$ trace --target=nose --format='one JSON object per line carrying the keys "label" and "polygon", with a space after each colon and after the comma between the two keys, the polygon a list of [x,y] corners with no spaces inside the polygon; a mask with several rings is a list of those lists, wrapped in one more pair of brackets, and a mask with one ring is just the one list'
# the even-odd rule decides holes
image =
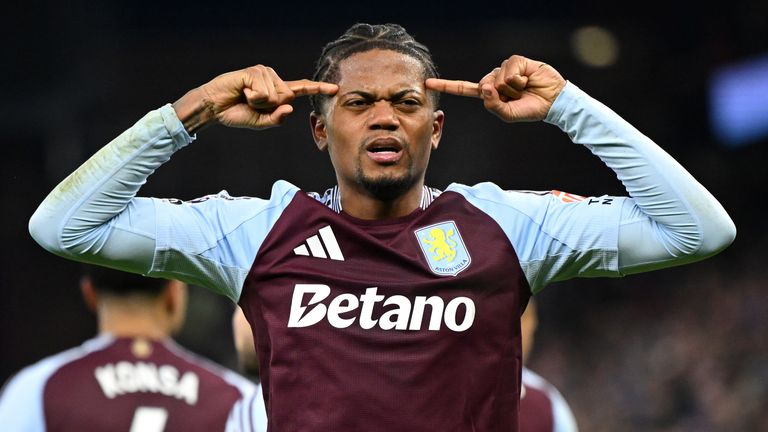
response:
{"label": "nose", "polygon": [[399,126],[399,121],[396,115],[395,110],[391,103],[385,100],[381,100],[374,103],[369,110],[368,127],[375,130],[381,129],[388,130],[396,130]]}

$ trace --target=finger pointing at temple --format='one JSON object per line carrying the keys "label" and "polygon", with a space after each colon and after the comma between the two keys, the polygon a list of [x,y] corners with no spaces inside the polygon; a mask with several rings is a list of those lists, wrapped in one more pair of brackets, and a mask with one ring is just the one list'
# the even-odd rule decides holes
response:
{"label": "finger pointing at temple", "polygon": [[439,92],[462,96],[481,98],[481,90],[479,84],[474,82],[458,80],[450,80],[434,78],[429,78],[425,81],[425,85],[428,90],[439,91]]}
{"label": "finger pointing at temple", "polygon": [[338,85],[326,82],[314,81],[307,79],[300,79],[302,80],[288,81],[285,82],[289,89],[294,92],[296,96],[302,96],[322,94],[332,96],[338,91]]}

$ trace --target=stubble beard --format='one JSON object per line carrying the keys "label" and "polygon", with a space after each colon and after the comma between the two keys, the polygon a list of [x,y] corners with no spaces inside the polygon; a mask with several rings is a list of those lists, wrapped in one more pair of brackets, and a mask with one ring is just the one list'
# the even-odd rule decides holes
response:
{"label": "stubble beard", "polygon": [[356,179],[358,184],[369,194],[373,197],[381,201],[390,202],[403,195],[415,184],[416,180],[412,173],[410,166],[406,174],[400,176],[396,176],[388,174],[376,177],[366,176],[361,167],[359,165],[356,171]]}

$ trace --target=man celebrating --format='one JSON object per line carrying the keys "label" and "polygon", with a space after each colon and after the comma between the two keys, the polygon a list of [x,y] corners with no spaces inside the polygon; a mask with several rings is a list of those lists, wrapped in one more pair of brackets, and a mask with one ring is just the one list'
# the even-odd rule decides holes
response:
{"label": "man celebrating", "polygon": [[[238,302],[253,328],[271,431],[335,430],[517,431],[521,372],[520,315],[531,293],[554,281],[583,276],[618,276],[698,261],[725,249],[735,237],[735,226],[718,201],[666,152],[605,106],[591,98],[545,63],[514,55],[477,82],[440,80],[428,50],[398,25],[356,24],[322,51],[313,80],[283,81],[272,68],[260,65],[220,75],[170,104],[151,112],[93,156],[52,191],[32,217],[29,231],[44,248],[67,258],[105,264],[152,276],[169,276],[211,288]],[[439,92],[479,98],[487,110],[507,122],[543,120],[562,129],[576,143],[595,153],[623,181],[629,196],[565,200],[557,194],[506,191],[489,182],[471,186],[452,184],[442,192],[423,184],[428,163],[443,134],[444,114],[437,107]],[[230,196],[224,192],[189,202],[136,197],[137,191],[153,171],[193,140],[193,134],[212,124],[261,129],[279,125],[292,111],[296,96],[312,97],[311,130],[319,150],[328,150],[338,184],[323,193],[306,192],[285,181],[275,182],[270,199]]]}

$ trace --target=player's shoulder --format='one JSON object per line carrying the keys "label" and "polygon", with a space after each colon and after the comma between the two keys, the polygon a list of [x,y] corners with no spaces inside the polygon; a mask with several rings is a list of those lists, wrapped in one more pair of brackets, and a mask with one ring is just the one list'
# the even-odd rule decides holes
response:
{"label": "player's shoulder", "polygon": [[243,207],[257,204],[275,202],[284,200],[293,196],[299,189],[298,187],[285,180],[278,180],[272,186],[269,198],[263,198],[245,195],[232,195],[226,190],[222,190],[217,193],[208,194],[187,200],[176,198],[155,198],[160,202],[177,205],[194,205],[199,207],[223,205],[228,206],[238,206]]}
{"label": "player's shoulder", "polygon": [[531,219],[537,220],[553,206],[577,201],[584,198],[578,195],[565,193],[555,190],[514,190],[504,189],[493,182],[485,182],[472,185],[454,183],[448,186],[445,191],[458,193],[471,204],[491,214],[501,212],[509,217],[510,211]]}
{"label": "player's shoulder", "polygon": [[290,183],[282,180],[274,183],[269,197],[265,198],[243,195],[232,195],[226,190],[188,200],[173,198],[151,198],[154,202],[160,219],[170,226],[181,224],[193,223],[200,218],[217,221],[222,231],[230,232],[252,220],[276,219],[291,202],[299,189]]}
{"label": "player's shoulder", "polygon": [[555,389],[554,385],[542,376],[527,367],[523,367],[522,372],[522,380],[523,384],[529,387],[537,388],[542,390],[546,390]]}
{"label": "player's shoulder", "polygon": [[467,185],[459,183],[453,183],[446,188],[446,191],[451,191],[459,193],[463,195],[480,199],[510,202],[540,201],[544,200],[563,203],[576,203],[588,199],[588,197],[555,189],[543,190],[505,189],[493,182],[482,182],[472,185]]}
{"label": "player's shoulder", "polygon": [[256,383],[256,391],[252,394],[239,399],[232,407],[228,416],[225,432],[265,432],[267,429],[267,417],[261,385]]}
{"label": "player's shoulder", "polygon": [[206,380],[216,385],[236,388],[242,396],[249,396],[257,391],[257,386],[249,379],[237,372],[183,347],[171,339],[167,339],[161,342],[165,348],[181,361],[195,368],[197,372],[203,374]]}
{"label": "player's shoulder", "polygon": [[446,190],[461,194],[469,201],[478,206],[491,205],[515,208],[525,213],[535,212],[544,209],[555,208],[562,209],[599,208],[606,208],[610,205],[620,203],[625,197],[604,195],[596,196],[582,195],[557,189],[541,190],[505,189],[494,183],[489,182],[485,182],[472,185],[467,185],[456,183],[451,184]]}
{"label": "player's shoulder", "polygon": [[523,367],[522,374],[522,384],[527,388],[537,390],[547,396],[553,404],[561,402],[566,403],[560,392],[554,384],[547,379],[527,367]]}
{"label": "player's shoulder", "polygon": [[107,336],[100,336],[86,341],[79,345],[41,359],[21,369],[8,379],[2,389],[2,394],[15,392],[17,388],[26,390],[42,388],[53,375],[64,367],[78,360],[83,358],[96,351],[103,349],[114,341],[112,338]]}
{"label": "player's shoulder", "polygon": [[574,415],[568,403],[554,384],[539,374],[524,366],[522,372],[522,383],[525,388],[536,390],[548,398],[551,404],[552,412],[556,426],[556,430],[560,431],[577,432],[578,429]]}
{"label": "player's shoulder", "polygon": [[23,368],[9,379],[0,390],[0,422],[3,430],[45,430],[44,397],[48,384],[58,371],[80,358],[88,355],[92,344],[85,344],[47,357]]}

